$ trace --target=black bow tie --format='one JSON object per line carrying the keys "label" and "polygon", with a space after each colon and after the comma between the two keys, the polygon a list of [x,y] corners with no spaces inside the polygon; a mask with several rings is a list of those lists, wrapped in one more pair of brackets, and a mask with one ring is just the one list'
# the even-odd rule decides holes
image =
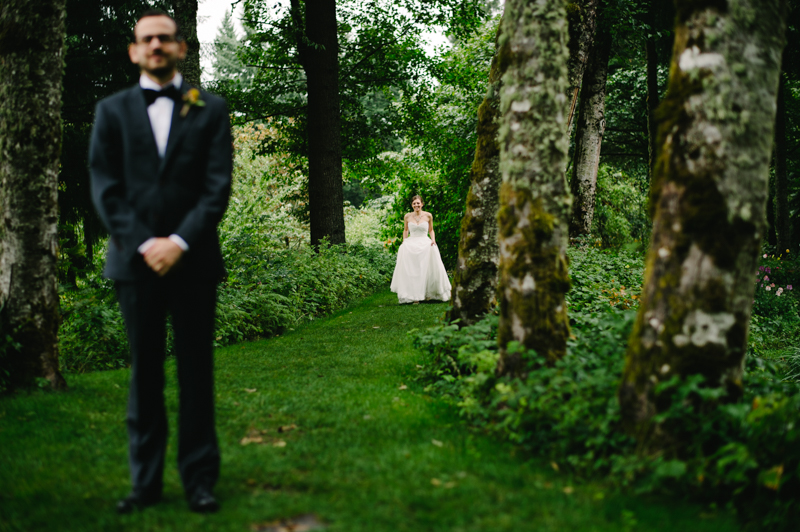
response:
{"label": "black bow tie", "polygon": [[169,86],[159,91],[151,89],[142,89],[147,105],[148,106],[152,105],[158,97],[167,97],[177,102],[181,100],[182,95],[179,89],[174,85],[169,85]]}

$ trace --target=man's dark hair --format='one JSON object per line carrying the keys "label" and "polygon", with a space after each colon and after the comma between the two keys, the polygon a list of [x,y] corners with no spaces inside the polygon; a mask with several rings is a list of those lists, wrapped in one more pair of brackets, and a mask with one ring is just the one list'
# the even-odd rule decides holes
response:
{"label": "man's dark hair", "polygon": [[[180,26],[175,18],[165,11],[155,8],[150,8],[143,12],[137,19],[137,23],[144,18],[149,17],[161,16],[165,16],[171,19],[175,23],[176,29],[176,40],[180,42],[183,38]],[[132,31],[132,42],[136,43],[136,37],[135,30],[136,24]]]}

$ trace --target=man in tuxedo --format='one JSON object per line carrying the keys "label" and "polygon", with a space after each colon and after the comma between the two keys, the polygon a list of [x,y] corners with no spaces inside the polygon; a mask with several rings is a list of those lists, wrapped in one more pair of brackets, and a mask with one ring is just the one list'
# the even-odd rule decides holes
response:
{"label": "man in tuxedo", "polygon": [[126,513],[155,504],[161,500],[163,468],[168,430],[163,397],[166,313],[172,316],[180,398],[178,464],[181,478],[191,511],[212,513],[219,508],[212,491],[219,474],[220,458],[214,422],[213,343],[217,284],[225,272],[216,229],[226,209],[230,191],[232,160],[229,118],[224,100],[188,86],[177,71],[177,62],[186,55],[186,43],[180,38],[176,21],[161,11],[148,11],[138,20],[129,50],[130,60],[141,68],[140,84],[105,99],[98,103],[90,150],[90,167],[93,203],[111,235],[104,274],[114,280],[120,306],[126,325],[132,359],[127,418],[132,492],[117,503],[117,512]]}

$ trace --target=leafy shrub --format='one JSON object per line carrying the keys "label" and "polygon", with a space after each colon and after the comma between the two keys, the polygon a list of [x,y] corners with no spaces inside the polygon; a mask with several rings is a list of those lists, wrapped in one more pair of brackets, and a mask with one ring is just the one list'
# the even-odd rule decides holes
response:
{"label": "leafy shrub", "polygon": [[62,320],[59,331],[59,344],[61,368],[68,372],[82,372],[101,369],[113,369],[125,367],[129,359],[129,351],[125,327],[113,290],[108,282],[102,282],[81,290],[61,291],[60,304]]}
{"label": "leafy shrub", "polygon": [[[229,280],[219,286],[216,319],[215,346],[225,346],[245,340],[276,335],[298,321],[322,316],[344,307],[351,300],[371,293],[387,284],[394,266],[394,258],[379,247],[349,246],[323,246],[318,253],[307,247],[263,251],[254,245],[226,250],[230,274]],[[128,346],[123,322],[110,281],[93,279],[89,287],[79,290],[62,290],[61,299],[62,324],[60,330],[60,348],[62,369],[77,372],[124,367],[129,361]],[[171,329],[167,328],[167,352],[171,354]]]}
{"label": "leafy shrub", "polygon": [[604,247],[617,248],[627,244],[642,243],[647,244],[651,228],[647,208],[648,202],[647,191],[642,189],[624,172],[604,164],[598,170],[594,215],[592,227],[592,234],[601,241]]}
{"label": "leafy shrub", "polygon": [[[624,365],[626,345],[638,301],[636,295],[642,279],[642,256],[628,252],[612,252],[588,248],[570,250],[574,288],[568,295],[573,336],[569,342],[567,356],[550,367],[534,352],[525,353],[527,379],[497,377],[496,316],[487,316],[483,321],[460,330],[454,325],[442,325],[422,331],[411,331],[416,347],[428,354],[427,363],[421,367],[419,377],[431,390],[451,398],[472,423],[503,436],[529,450],[583,475],[599,475],[642,492],[663,491],[692,495],[701,501],[723,504],[732,503],[746,526],[755,529],[793,530],[800,513],[796,501],[800,493],[800,348],[776,359],[749,355],[743,378],[744,397],[728,397],[725,390],[706,386],[701,375],[659,384],[655,393],[669,395],[669,407],[654,420],[667,426],[684,445],[679,451],[657,456],[638,456],[635,441],[623,432],[616,394]],[[506,349],[520,349],[512,342]]]}

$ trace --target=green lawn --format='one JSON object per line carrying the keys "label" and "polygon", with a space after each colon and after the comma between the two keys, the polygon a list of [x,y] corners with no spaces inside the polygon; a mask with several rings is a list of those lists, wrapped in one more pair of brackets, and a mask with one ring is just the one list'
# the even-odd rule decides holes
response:
{"label": "green lawn", "polygon": [[[600,482],[586,483],[554,471],[546,461],[517,452],[511,445],[469,429],[451,405],[425,394],[412,379],[421,354],[414,352],[405,331],[434,324],[444,312],[445,304],[397,305],[396,295],[384,291],[332,316],[306,325],[277,338],[217,350],[217,423],[224,462],[216,493],[223,509],[206,517],[188,512],[175,466],[176,441],[171,438],[163,504],[126,517],[114,514],[114,502],[129,491],[124,418],[128,370],[69,376],[67,393],[35,392],[0,398],[0,531],[69,530],[194,531],[267,529],[263,523],[313,512],[334,531],[650,531],[723,531],[737,528],[731,515],[672,500],[634,498],[613,493]],[[177,403],[173,360],[168,362],[168,394],[173,430]],[[244,437],[257,441],[242,445]]]}

